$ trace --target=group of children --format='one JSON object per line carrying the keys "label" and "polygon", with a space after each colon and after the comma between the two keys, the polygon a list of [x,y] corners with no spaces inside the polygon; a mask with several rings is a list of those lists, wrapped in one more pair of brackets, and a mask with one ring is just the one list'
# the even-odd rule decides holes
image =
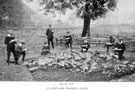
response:
{"label": "group of children", "polygon": [[[66,48],[72,48],[72,44],[73,40],[72,41],[72,36],[67,30],[67,34],[64,36],[65,44]],[[81,45],[81,52],[87,52],[90,47],[90,46],[86,38],[84,39],[83,40],[83,41]]]}
{"label": "group of children", "polygon": [[18,61],[21,55],[23,56],[22,59],[23,63],[24,62],[26,54],[27,47],[26,49],[25,46],[25,41],[23,40],[19,43],[17,43],[17,39],[15,39],[14,35],[14,31],[12,30],[8,30],[8,34],[5,38],[5,42],[4,40],[6,47],[7,45],[7,62],[9,65],[10,61],[10,57],[12,52],[14,57],[15,63],[16,64],[18,64]]}
{"label": "group of children", "polygon": [[[14,36],[14,32],[13,30],[9,30],[8,33],[8,34],[5,38],[5,43],[7,46],[7,63],[10,63],[10,56],[12,52],[15,60],[15,64],[18,64],[18,61],[21,55],[23,56],[22,59],[23,63],[24,62],[26,54],[27,48],[25,46],[25,41],[23,40],[19,43],[17,43],[17,38],[16,40]],[[115,42],[114,48],[115,47],[114,51],[117,55],[118,53],[119,59],[120,60],[122,60],[124,58],[123,55],[126,48],[125,45],[121,39],[120,42],[119,40],[116,44]],[[64,37],[65,43],[66,48],[71,48],[72,50],[72,42],[73,42],[71,34],[68,32],[67,33]],[[87,39],[85,39],[87,38],[83,39],[83,41],[81,45],[81,50],[82,54],[84,52],[88,52],[88,51],[90,47],[90,46]],[[50,53],[50,47],[48,43],[49,42],[45,42],[42,49],[41,55],[45,55],[44,56],[49,53]]]}
{"label": "group of children", "polygon": [[[65,46],[67,49],[70,48],[72,49],[72,44],[73,40],[72,39],[72,35],[67,31],[66,35],[64,35]],[[87,40],[88,39],[83,39],[83,41],[81,45],[81,52],[87,52],[89,50],[90,46]],[[45,55],[44,56],[50,52],[50,47],[47,42],[45,42],[42,49],[41,55]]]}
{"label": "group of children", "polygon": [[[111,36],[110,39],[109,43],[112,44],[110,45],[114,47],[114,52],[117,56],[118,54],[118,59],[121,60],[125,59],[124,58],[124,56],[123,55],[126,49],[125,43],[121,40],[119,38],[116,42]],[[72,37],[70,33],[68,31],[67,33],[64,37],[65,43],[66,48],[72,48],[72,44],[73,40],[72,42]],[[81,45],[81,52],[84,53],[84,52],[88,52],[88,51],[90,47],[90,45],[87,39],[88,38],[84,38]],[[43,47],[41,55],[45,55],[50,52],[50,48],[47,43],[48,42],[46,42]],[[108,47],[107,45],[107,52],[109,52],[109,48],[110,44]],[[113,39],[113,41],[111,40]]]}

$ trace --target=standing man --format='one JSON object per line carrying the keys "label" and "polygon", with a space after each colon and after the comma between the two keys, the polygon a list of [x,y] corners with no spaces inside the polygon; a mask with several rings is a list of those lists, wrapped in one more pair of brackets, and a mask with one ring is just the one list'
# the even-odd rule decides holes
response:
{"label": "standing man", "polygon": [[8,30],[8,34],[5,38],[5,43],[7,46],[7,63],[9,64],[10,63],[10,59],[11,53],[12,52],[14,57],[15,63],[16,64],[18,64],[18,61],[15,49],[15,44],[17,43],[15,38],[14,35],[14,31],[12,30]]}
{"label": "standing man", "polygon": [[54,44],[53,39],[54,39],[53,35],[54,33],[52,27],[52,25],[49,25],[49,27],[46,32],[47,37],[48,41],[48,44],[50,48],[50,43],[51,43],[53,50],[54,48]]}

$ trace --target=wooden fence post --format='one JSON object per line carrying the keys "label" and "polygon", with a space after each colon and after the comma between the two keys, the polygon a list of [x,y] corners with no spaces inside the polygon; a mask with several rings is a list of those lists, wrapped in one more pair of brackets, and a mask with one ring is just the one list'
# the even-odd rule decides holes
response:
{"label": "wooden fence post", "polygon": [[129,38],[129,48],[131,48],[131,40]]}
{"label": "wooden fence post", "polygon": [[99,46],[100,48],[100,39],[98,44]]}

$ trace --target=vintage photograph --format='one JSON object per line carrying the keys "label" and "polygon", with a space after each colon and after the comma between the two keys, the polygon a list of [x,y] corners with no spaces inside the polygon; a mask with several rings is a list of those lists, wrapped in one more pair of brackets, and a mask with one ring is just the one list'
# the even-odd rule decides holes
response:
{"label": "vintage photograph", "polygon": [[52,82],[135,82],[135,0],[0,0],[0,81],[13,81]]}

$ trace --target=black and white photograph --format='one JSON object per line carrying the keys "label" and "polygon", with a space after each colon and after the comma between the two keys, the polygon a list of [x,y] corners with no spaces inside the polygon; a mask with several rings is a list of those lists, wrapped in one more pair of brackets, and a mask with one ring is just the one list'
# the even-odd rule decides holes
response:
{"label": "black and white photograph", "polygon": [[[3,82],[85,82],[135,82],[135,0],[0,0],[0,81]],[[72,85],[73,83],[69,84]]]}

